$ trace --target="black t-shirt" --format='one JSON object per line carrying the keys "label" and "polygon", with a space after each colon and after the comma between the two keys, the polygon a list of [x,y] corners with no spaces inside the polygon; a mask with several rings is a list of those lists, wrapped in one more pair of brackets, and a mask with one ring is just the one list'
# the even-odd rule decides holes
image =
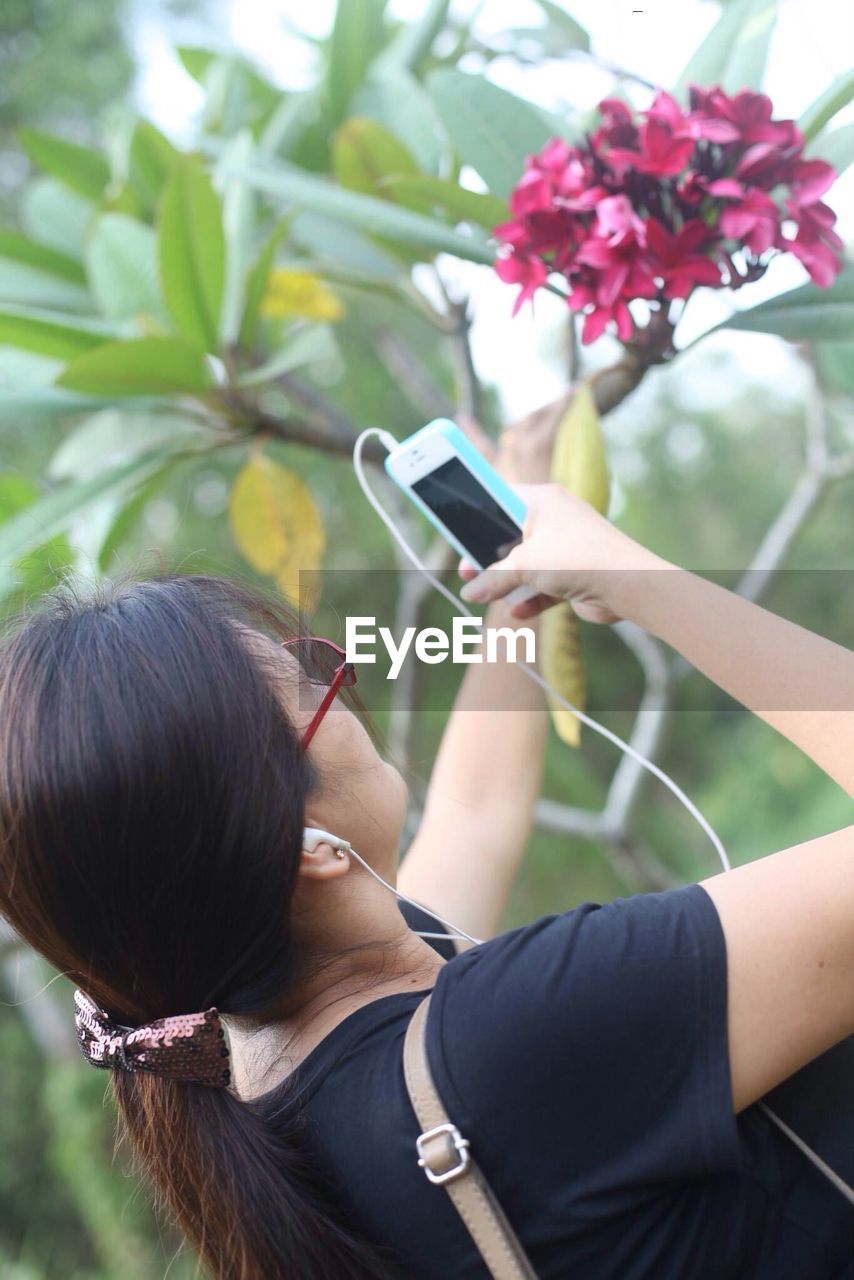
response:
{"label": "black t-shirt", "polygon": [[[439,1091],[541,1278],[559,1280],[854,1280],[854,1209],[755,1105],[734,1116],[728,1063],[726,942],[716,909],[705,889],[696,884],[551,914],[457,954],[451,942],[433,944],[448,960],[436,979],[427,1030],[428,1058]],[[407,1096],[401,1048],[409,1019],[426,990],[380,997],[343,1019],[303,1061],[297,1073],[260,1100],[271,1121],[302,1115],[306,1143],[355,1229],[397,1252],[400,1280],[482,1280],[487,1272],[444,1187],[430,1184],[416,1162],[415,1139],[420,1129]],[[849,1037],[770,1094],[766,1100],[846,1178],[854,1183],[854,1037]],[[443,931],[431,917],[404,904],[400,907],[412,928]]]}

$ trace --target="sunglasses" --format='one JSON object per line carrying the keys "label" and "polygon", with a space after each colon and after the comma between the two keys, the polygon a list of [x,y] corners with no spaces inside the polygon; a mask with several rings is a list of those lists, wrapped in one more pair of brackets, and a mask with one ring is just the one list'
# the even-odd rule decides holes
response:
{"label": "sunglasses", "polygon": [[[282,641],[281,647],[288,649],[296,659],[313,701],[317,702],[313,715],[301,738],[301,747],[304,752],[340,689],[356,683],[355,665],[347,660],[345,651],[335,643],[322,637],[308,636]],[[301,705],[304,696],[301,689]]]}

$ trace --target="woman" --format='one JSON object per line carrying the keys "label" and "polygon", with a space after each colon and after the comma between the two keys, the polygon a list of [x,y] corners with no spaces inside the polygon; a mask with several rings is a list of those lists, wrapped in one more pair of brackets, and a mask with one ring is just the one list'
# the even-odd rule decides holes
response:
{"label": "woman", "polygon": [[[755,1105],[766,1095],[838,1164],[851,1161],[854,1024],[854,827],[682,888],[578,906],[493,937],[521,857],[538,791],[546,720],[537,690],[515,668],[469,667],[436,762],[421,829],[397,870],[407,788],[341,698],[325,696],[337,662],[324,647],[292,642],[284,613],[262,596],[206,575],[170,575],[100,589],[86,602],[60,590],[6,641],[0,666],[0,905],[17,931],[77,985],[78,1034],[90,1062],[108,1066],[122,1126],[157,1192],[215,1275],[230,1280],[483,1277],[483,1266],[443,1187],[429,1184],[415,1162],[416,1122],[404,1086],[401,1051],[409,1016],[432,989],[427,1048],[437,1085],[541,1277],[815,1280],[854,1276],[854,1211]],[[495,623],[524,623],[557,598],[593,621],[634,618],[801,747],[850,794],[854,791],[853,655],[650,554],[563,490],[526,488],[530,515],[523,544],[477,584]],[[325,842],[303,849],[304,825],[342,835],[381,877],[486,942],[463,949],[418,935],[441,930],[429,913],[399,903],[364,867]],[[512,436],[515,481],[543,474],[554,410]],[[180,1014],[182,1022],[161,1027],[152,1069],[134,1069],[133,1028]],[[180,1056],[182,1035],[204,1044],[205,1076]],[[498,598],[523,581],[541,594],[512,611]]]}

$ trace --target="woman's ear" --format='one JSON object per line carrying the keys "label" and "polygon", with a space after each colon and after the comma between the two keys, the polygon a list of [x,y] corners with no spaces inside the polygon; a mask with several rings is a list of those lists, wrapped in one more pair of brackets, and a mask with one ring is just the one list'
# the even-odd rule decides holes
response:
{"label": "woman's ear", "polygon": [[350,860],[346,851],[347,841],[321,828],[306,825],[303,834],[303,846],[301,858],[300,874],[312,879],[334,878],[346,873],[350,865]]}

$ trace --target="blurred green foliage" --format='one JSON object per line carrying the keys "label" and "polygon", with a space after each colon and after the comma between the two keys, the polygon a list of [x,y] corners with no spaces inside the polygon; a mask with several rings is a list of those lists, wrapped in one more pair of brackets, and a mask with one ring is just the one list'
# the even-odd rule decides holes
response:
{"label": "blurred green foliage", "polygon": [[133,71],[133,57],[125,42],[123,19],[127,9],[123,0],[82,0],[72,5],[65,0],[6,0],[0,10],[0,174],[0,210],[8,209],[14,191],[28,172],[14,135],[21,125],[67,130],[84,140],[95,140],[100,113],[128,89]]}
{"label": "blurred green foliage", "polygon": [[[119,3],[8,0],[0,16],[0,160],[8,171],[6,228],[0,232],[0,601],[8,616],[70,571],[93,577],[162,559],[185,570],[237,573],[268,585],[271,578],[239,557],[229,514],[229,496],[254,447],[299,479],[323,516],[328,567],[343,570],[341,591],[320,610],[330,635],[344,614],[362,611],[363,572],[394,563],[386,533],[364,502],[349,461],[349,438],[327,447],[340,424],[382,424],[401,437],[460,398],[459,370],[435,293],[438,252],[489,263],[489,238],[527,153],[555,132],[572,137],[584,122],[555,116],[479,75],[499,55],[527,63],[589,48],[589,36],[558,4],[541,2],[542,23],[485,40],[441,0],[429,0],[412,24],[394,21],[381,0],[342,2],[329,38],[313,41],[317,76],[309,88],[281,91],[242,59],[193,46],[179,55],[205,95],[192,150],[183,152],[150,123],[103,110],[128,88],[132,67]],[[43,1055],[15,1003],[14,960],[5,960],[0,1026],[0,1268],[3,1280],[147,1280],[190,1277],[195,1264],[154,1218],[121,1153],[112,1158],[112,1117],[103,1077],[76,1059]],[[705,571],[746,564],[792,487],[802,466],[804,406],[749,379],[726,353],[699,350],[650,376],[641,393],[604,421],[622,527],[666,557]],[[736,864],[848,822],[848,798],[802,756],[693,673],[681,683],[660,757],[718,829]],[[834,488],[801,535],[765,603],[851,646],[847,586],[851,480]],[[829,312],[826,294],[810,288],[738,323],[799,338],[824,379],[837,444],[851,448],[854,293],[848,274]],[[536,831],[505,917],[507,927],[584,900],[602,901],[630,891],[623,865],[595,843]],[[632,831],[678,883],[715,870],[709,845],[664,788],[647,783]],[[637,662],[611,629],[582,626],[590,708],[625,737],[644,684]],[[577,753],[550,737],[544,794],[577,807],[601,808],[617,761],[613,748],[586,731]],[[709,76],[761,79],[768,41],[742,40],[758,0],[731,0],[730,22],[707,39],[701,55]],[[443,724],[455,675],[442,666],[421,683],[408,773],[414,800],[422,796]],[[854,154],[850,125],[832,131],[835,162],[843,168]],[[489,429],[501,422],[496,390],[485,387],[481,412]],[[694,397],[695,380],[730,390],[711,407]],[[430,599],[423,618],[440,617],[442,605]],[[56,983],[70,1018],[71,991]]]}

